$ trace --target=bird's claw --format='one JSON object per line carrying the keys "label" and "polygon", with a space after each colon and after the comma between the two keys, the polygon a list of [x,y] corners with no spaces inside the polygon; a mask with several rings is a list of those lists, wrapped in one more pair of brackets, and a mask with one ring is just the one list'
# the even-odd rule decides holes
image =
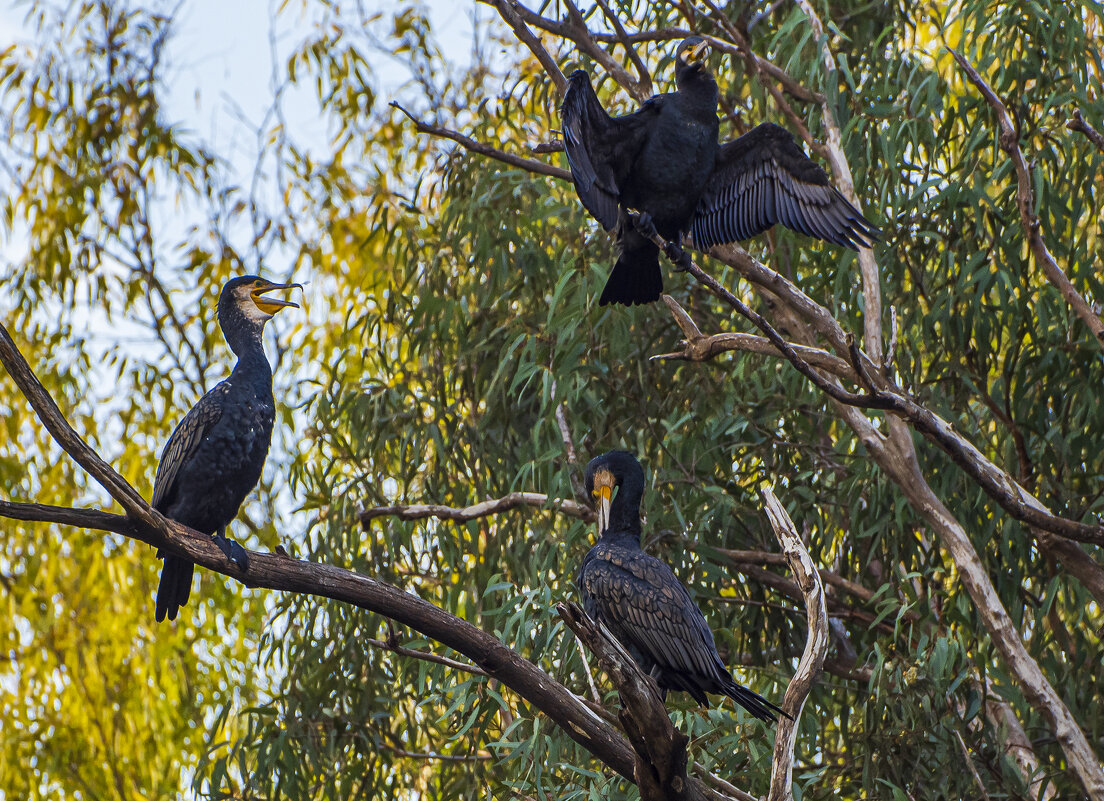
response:
{"label": "bird's claw", "polygon": [[241,572],[248,572],[249,560],[247,552],[240,544],[221,535],[215,535],[213,539],[223,553],[230,562],[238,567]]}
{"label": "bird's claw", "polygon": [[671,241],[667,241],[665,248],[665,254],[669,260],[673,263],[677,271],[685,271],[689,270],[692,263],[692,260],[688,252],[680,245]]}
{"label": "bird's claw", "polygon": [[658,233],[651,215],[646,212],[640,212],[633,217],[633,222],[635,227],[640,234],[646,238],[650,239],[658,235]]}

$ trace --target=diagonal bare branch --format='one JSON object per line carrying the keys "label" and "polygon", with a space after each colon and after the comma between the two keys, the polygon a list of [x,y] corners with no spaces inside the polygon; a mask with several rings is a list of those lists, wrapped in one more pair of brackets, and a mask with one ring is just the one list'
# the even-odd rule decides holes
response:
{"label": "diagonal bare branch", "polygon": [[459,132],[422,121],[398,103],[393,101],[389,104],[414,122],[417,132],[451,140],[458,143],[467,150],[534,173],[546,175],[570,181],[572,176],[569,171],[541,161],[527,158],[506,152],[487,144],[479,142]]}
{"label": "diagonal bare branch", "polygon": [[514,0],[477,0],[495,8],[503,19],[510,25],[518,39],[528,47],[557,86],[558,92],[562,97],[568,82],[554,59],[537,36],[531,31],[526,22],[526,16],[533,14]]}
{"label": "diagonal bare branch", "polygon": [[999,132],[998,138],[1001,148],[1011,157],[1017,177],[1017,200],[1022,228],[1036,262],[1041,266],[1047,279],[1058,291],[1094,336],[1098,344],[1104,349],[1104,320],[1092,310],[1090,305],[1074,286],[1048,249],[1042,234],[1040,219],[1036,216],[1031,173],[1026,160],[1018,144],[1018,134],[1006,106],[972,65],[957,51],[950,49],[951,54],[972,83],[976,86],[997,117]]}

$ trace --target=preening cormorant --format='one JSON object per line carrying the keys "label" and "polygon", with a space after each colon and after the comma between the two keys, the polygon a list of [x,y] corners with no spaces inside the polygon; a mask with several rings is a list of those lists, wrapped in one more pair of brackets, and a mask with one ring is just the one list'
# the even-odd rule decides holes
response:
{"label": "preening cormorant", "polygon": [[719,657],[711,631],[703,615],[668,565],[643,552],[640,544],[641,530],[639,509],[644,485],[644,472],[634,455],[624,451],[610,451],[590,461],[585,478],[586,491],[596,500],[600,538],[585,558],[577,580],[587,613],[607,627],[646,672],[654,678],[665,695],[667,690],[684,690],[701,704],[708,704],[707,693],[725,694],[761,721],[775,721],[774,713],[783,711],[754,692],[736,683]]}
{"label": "preening cormorant", "polygon": [[[229,559],[246,572],[249,563],[244,548],[225,537],[225,529],[236,516],[245,497],[257,484],[268,452],[275,413],[271,370],[262,346],[263,325],[283,307],[299,307],[293,302],[264,296],[273,291],[300,287],[296,284],[276,284],[250,274],[228,281],[219,296],[218,319],[222,332],[238,360],[230,376],[204,395],[177,425],[166,444],[157,469],[151,505],[162,514],[203,533],[210,534]],[[173,620],[190,595],[194,562],[159,550],[157,555],[164,559],[156,600],[155,620]]]}
{"label": "preening cormorant", "polygon": [[[682,41],[676,52],[676,92],[652,96],[636,113],[611,118],[601,105],[584,70],[572,73],[561,109],[563,136],[574,185],[585,208],[607,231],[616,230],[619,255],[598,303],[630,305],[658,300],[663,286],[656,245],[640,231],[654,229],[674,246],[677,260],[682,233],[691,233],[695,247],[705,251],[714,245],[746,239],[780,223],[794,230],[853,249],[868,247],[880,233],[833,187],[824,171],[807,157],[791,135],[779,126],[766,122],[735,140],[718,145],[718,86],[704,61],[709,43],[697,35]],[[641,214],[635,221],[628,215],[631,208]]]}

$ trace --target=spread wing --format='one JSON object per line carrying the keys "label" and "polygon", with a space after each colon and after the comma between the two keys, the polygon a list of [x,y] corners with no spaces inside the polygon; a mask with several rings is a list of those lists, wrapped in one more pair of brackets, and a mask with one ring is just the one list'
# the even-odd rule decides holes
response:
{"label": "spread wing", "polygon": [[712,634],[702,614],[672,571],[666,564],[642,552],[608,551],[597,554],[584,565],[579,579],[583,595],[599,617],[630,650],[640,652],[665,673],[713,678],[718,675],[718,667],[727,676],[716,652]]}
{"label": "spread wing", "polygon": [[223,381],[202,397],[189,411],[173,431],[163,450],[156,474],[151,505],[160,511],[171,502],[176,480],[181,468],[195,453],[205,436],[222,416],[222,396],[230,389]]}
{"label": "spread wing", "polygon": [[578,196],[589,213],[608,231],[617,225],[621,185],[647,135],[651,122],[657,115],[662,96],[650,99],[637,112],[616,118],[610,116],[602,106],[585,71],[577,70],[569,77],[568,86],[561,108],[561,121],[565,150]]}
{"label": "spread wing", "polygon": [[691,226],[694,243],[700,249],[707,250],[714,245],[746,239],[780,223],[796,231],[852,249],[870,246],[880,233],[830,182],[825,172],[807,157],[795,140],[784,128],[765,122],[737,139],[720,146],[712,177],[702,195]]}

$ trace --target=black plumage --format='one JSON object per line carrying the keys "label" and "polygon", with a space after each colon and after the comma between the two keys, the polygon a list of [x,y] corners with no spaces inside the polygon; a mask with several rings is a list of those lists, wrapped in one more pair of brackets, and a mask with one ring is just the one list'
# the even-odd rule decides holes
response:
{"label": "black plumage", "polygon": [[718,655],[711,630],[689,594],[668,565],[643,552],[640,544],[641,530],[639,509],[644,485],[644,473],[637,459],[626,451],[611,451],[590,461],[585,475],[586,489],[595,499],[598,510],[600,538],[584,560],[577,580],[588,615],[604,623],[644,670],[654,677],[662,691],[684,690],[700,703],[708,704],[707,693],[725,694],[758,719],[771,722],[781,710],[756,693],[736,683]]}
{"label": "black plumage", "polygon": [[[166,516],[203,533],[214,535],[220,549],[245,572],[249,564],[243,547],[225,538],[225,529],[236,516],[245,496],[257,485],[268,452],[275,413],[271,370],[262,346],[263,325],[281,308],[298,306],[289,301],[265,297],[268,292],[291,288],[297,284],[275,284],[255,276],[241,276],[224,284],[218,303],[219,326],[238,360],[230,376],[204,395],[170,434],[157,469],[151,505]],[[175,620],[179,607],[188,601],[195,564],[186,559],[159,551],[158,556],[164,559],[156,601],[155,620]]]}
{"label": "black plumage", "polygon": [[[676,53],[676,92],[653,96],[634,113],[611,118],[601,105],[584,70],[572,73],[561,110],[565,149],[576,190],[585,208],[607,231],[616,230],[619,256],[598,302],[630,305],[658,300],[663,287],[657,247],[644,233],[652,227],[678,249],[683,233],[689,233],[698,249],[745,239],[780,223],[797,231],[853,249],[869,246],[879,232],[833,187],[824,171],[807,157],[790,134],[776,124],[764,123],[734,141],[718,145],[717,84],[703,61],[709,45],[700,36],[683,40]],[[641,213],[634,222],[628,210]]]}

